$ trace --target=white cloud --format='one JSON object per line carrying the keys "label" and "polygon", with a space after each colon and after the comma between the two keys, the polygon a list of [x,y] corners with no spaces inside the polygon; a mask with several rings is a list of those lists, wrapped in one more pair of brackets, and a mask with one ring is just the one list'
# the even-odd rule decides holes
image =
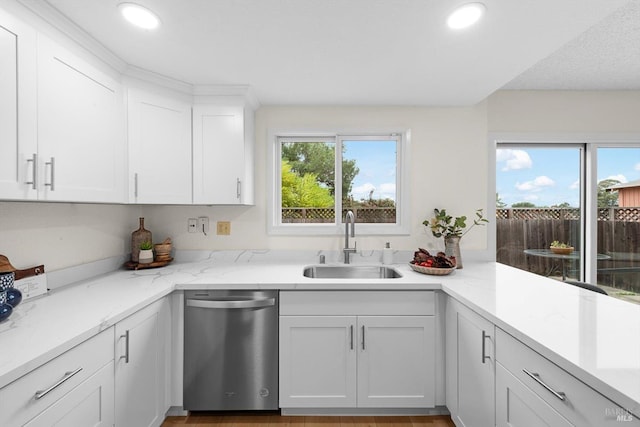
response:
{"label": "white cloud", "polygon": [[523,183],[516,183],[515,188],[521,191],[527,191],[531,192],[540,191],[545,187],[555,186],[555,182],[547,176],[540,176],[535,178],[535,179],[531,181],[527,181]]}
{"label": "white cloud", "polygon": [[532,166],[532,161],[529,155],[526,151],[522,150],[506,149],[497,149],[496,152],[496,163],[504,163],[504,166],[502,167],[502,171],[516,170],[521,169],[530,169]]}
{"label": "white cloud", "polygon": [[636,163],[638,164],[635,164],[634,168],[636,171],[640,171],[640,163]]}
{"label": "white cloud", "polygon": [[369,198],[369,194],[371,190],[376,190],[376,187],[371,183],[368,182],[353,188],[352,191],[353,198],[356,200],[363,199],[367,199]]}
{"label": "white cloud", "polygon": [[524,196],[524,200],[529,202],[533,202],[539,200],[539,197],[535,194],[528,194]]}
{"label": "white cloud", "polygon": [[390,195],[395,195],[396,189],[396,184],[394,183],[381,183],[380,186],[379,191],[383,198],[386,197],[390,197]]}
{"label": "white cloud", "polygon": [[[622,183],[627,183],[628,181],[628,180],[624,175],[620,174],[616,175],[613,175],[609,176],[606,178],[604,179],[611,179],[620,181]],[[637,169],[637,166],[636,167]]]}
{"label": "white cloud", "polygon": [[569,189],[578,189],[580,184],[580,180],[577,180],[573,182],[569,187]]}

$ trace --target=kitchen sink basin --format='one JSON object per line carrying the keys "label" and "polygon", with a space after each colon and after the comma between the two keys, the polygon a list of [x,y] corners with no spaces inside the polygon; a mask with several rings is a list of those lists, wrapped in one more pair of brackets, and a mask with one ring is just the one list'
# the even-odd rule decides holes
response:
{"label": "kitchen sink basin", "polygon": [[310,278],[323,279],[385,279],[399,278],[403,276],[394,268],[382,266],[358,265],[321,265],[319,266],[312,266],[306,267],[303,271],[303,275]]}

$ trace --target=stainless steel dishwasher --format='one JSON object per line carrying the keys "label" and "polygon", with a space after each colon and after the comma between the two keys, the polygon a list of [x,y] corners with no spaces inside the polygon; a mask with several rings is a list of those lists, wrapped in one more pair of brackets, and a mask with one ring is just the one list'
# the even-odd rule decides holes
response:
{"label": "stainless steel dishwasher", "polygon": [[185,410],[199,411],[238,410],[278,410],[278,291],[216,291],[185,291],[184,336],[184,364],[183,405]]}

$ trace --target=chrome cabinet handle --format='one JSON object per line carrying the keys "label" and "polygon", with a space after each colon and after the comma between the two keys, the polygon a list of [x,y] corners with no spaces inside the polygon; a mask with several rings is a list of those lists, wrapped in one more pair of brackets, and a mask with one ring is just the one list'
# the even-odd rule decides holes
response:
{"label": "chrome cabinet handle", "polygon": [[135,173],[134,176],[134,196],[137,200],[138,194],[138,173]]}
{"label": "chrome cabinet handle", "polygon": [[362,350],[365,350],[365,327],[363,324],[362,329]]}
{"label": "chrome cabinet handle", "polygon": [[562,401],[566,401],[566,394],[563,392],[558,392],[545,383],[540,379],[540,375],[537,373],[532,373],[527,370],[528,369],[523,369],[523,372],[526,374],[539,384],[544,388],[551,393],[557,398]]}
{"label": "chrome cabinet handle", "polygon": [[37,401],[42,398],[55,389],[60,386],[67,381],[80,372],[84,368],[80,367],[73,371],[69,371],[64,374],[63,378],[58,381],[54,384],[46,389],[36,391],[34,396]]}
{"label": "chrome cabinet handle", "polygon": [[130,331],[126,330],[124,335],[121,335],[120,338],[125,338],[125,355],[121,356],[120,355],[120,359],[125,359],[125,363],[128,364],[129,362],[129,343]]}
{"label": "chrome cabinet handle", "polygon": [[249,300],[202,300],[188,299],[185,304],[189,307],[203,308],[226,309],[258,308],[273,306],[275,305],[275,298],[265,298],[267,299]]}
{"label": "chrome cabinet handle", "polygon": [[38,154],[34,153],[31,159],[27,159],[27,163],[32,162],[32,180],[26,182],[27,185],[31,185],[32,189],[36,190],[37,188],[37,155]]}
{"label": "chrome cabinet handle", "polygon": [[50,187],[51,191],[55,191],[55,186],[54,182],[55,176],[55,161],[54,157],[51,157],[50,162],[45,162],[45,166],[50,164],[50,169],[51,173],[50,177],[51,177],[50,183],[45,183],[44,185]]}
{"label": "chrome cabinet handle", "polygon": [[350,349],[353,350],[354,348],[354,326],[352,325],[350,325]]}
{"label": "chrome cabinet handle", "polygon": [[490,336],[489,334],[488,336],[484,330],[482,332],[482,363],[485,364],[487,359],[491,359],[491,357],[486,355],[486,339],[491,337]]}
{"label": "chrome cabinet handle", "polygon": [[241,197],[241,181],[238,177],[237,179],[237,198],[240,199]]}

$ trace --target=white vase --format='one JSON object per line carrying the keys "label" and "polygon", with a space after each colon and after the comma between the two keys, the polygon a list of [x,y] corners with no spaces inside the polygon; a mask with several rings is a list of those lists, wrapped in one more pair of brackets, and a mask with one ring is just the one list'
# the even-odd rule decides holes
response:
{"label": "white vase", "polygon": [[444,238],[445,244],[445,253],[447,256],[451,256],[455,257],[456,261],[456,269],[462,269],[463,267],[460,250],[460,237],[456,236],[450,236]]}
{"label": "white vase", "polygon": [[139,263],[142,264],[148,264],[153,262],[154,258],[152,249],[149,249],[145,250],[141,249],[139,253]]}

